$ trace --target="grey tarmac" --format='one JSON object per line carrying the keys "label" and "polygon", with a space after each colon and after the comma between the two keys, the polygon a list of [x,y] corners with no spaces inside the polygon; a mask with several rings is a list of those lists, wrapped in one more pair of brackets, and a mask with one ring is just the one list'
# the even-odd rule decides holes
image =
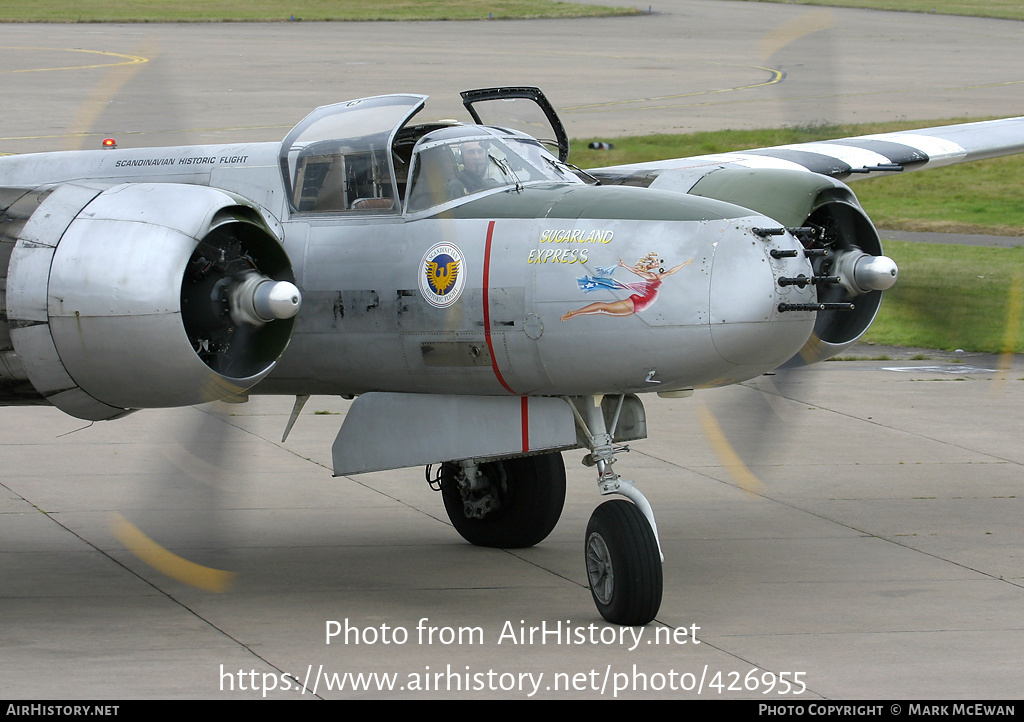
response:
{"label": "grey tarmac", "polygon": [[[526,84],[541,86],[561,114],[571,137],[582,137],[881,120],[1012,116],[1024,112],[1024,65],[1019,58],[1024,23],[976,18],[708,0],[665,0],[649,15],[604,19],[418,23],[336,23],[68,25],[6,25],[0,47],[0,87],[18,103],[4,117],[0,153],[98,146],[104,135],[114,135],[122,147],[281,139],[312,107],[375,94],[415,92],[432,96],[423,117],[466,117],[457,93],[467,88]],[[87,137],[65,137],[71,132],[94,133]],[[148,60],[140,63],[105,52]]]}
{"label": "grey tarmac", "polygon": [[[620,457],[616,470],[637,482],[654,505],[665,553],[665,597],[657,621],[633,635],[606,626],[593,607],[583,565],[583,533],[600,495],[579,451],[566,453],[569,488],[563,517],[548,540],[531,549],[508,551],[473,548],[458,538],[420,468],[332,479],[329,449],[349,402],[314,396],[285,444],[280,442],[292,400],[269,397],[232,407],[224,423],[228,454],[183,445],[205,410],[143,411],[119,421],[87,425],[48,408],[4,408],[0,454],[0,696],[13,699],[256,698],[490,698],[1013,699],[1020,695],[1019,651],[1024,645],[1023,360],[860,347],[854,360],[819,364],[785,386],[787,413],[751,446],[743,422],[762,395],[751,385],[647,402],[650,436]],[[547,91],[575,137],[820,121],[833,111],[847,120],[1020,114],[1024,68],[1018,57],[1023,23],[923,15],[837,10],[695,0],[659,3],[655,15],[603,20],[462,23],[3,26],[0,83],[16,112],[5,113],[0,152],[84,147],[113,134],[123,146],[278,139],[313,106],[368,94],[414,91],[432,94],[431,115],[460,116],[457,90],[496,84],[537,84]],[[196,562],[237,573],[228,593],[203,592],[162,575],[128,551],[115,534],[115,514],[127,518],[163,547]],[[703,435],[697,409],[708,403],[740,452],[755,449],[759,491],[741,490]],[[45,70],[118,61],[103,52],[149,58],[133,65]],[[784,82],[738,90],[771,79],[764,67],[784,69]],[[357,632],[327,642],[332,621]],[[793,21],[832,28],[801,37]]]}
{"label": "grey tarmac", "polygon": [[[821,363],[787,387],[787,415],[775,423],[753,469],[763,484],[755,494],[738,487],[701,432],[698,405],[709,403],[739,449],[748,433],[731,410],[753,410],[760,393],[746,386],[647,402],[651,435],[621,457],[616,469],[637,481],[655,507],[665,553],[665,597],[656,622],[625,635],[598,617],[586,587],[582,540],[588,517],[600,498],[580,451],[566,453],[569,485],[564,515],[549,539],[532,549],[503,551],[471,547],[454,532],[420,468],[332,479],[328,447],[349,402],[324,396],[311,399],[286,444],[280,442],[291,400],[267,396],[233,408],[224,431],[230,448],[216,489],[201,486],[211,474],[180,445],[204,413],[195,409],[141,412],[121,421],[86,426],[51,409],[5,409],[0,484],[0,615],[4,649],[0,662],[6,696],[23,699],[232,698],[273,697],[526,698],[528,689],[501,689],[501,675],[542,675],[537,698],[642,698],[1013,699],[1018,693],[1017,654],[1024,640],[1024,570],[1021,483],[1024,387],[1024,363],[1017,357],[1008,373],[997,373],[999,358],[937,355],[911,360],[890,349],[861,348],[862,360]],[[194,589],[154,571],[126,550],[113,533],[114,514],[123,515],[183,558],[237,573],[234,587],[223,595]],[[391,675],[405,691],[337,689],[345,673]],[[782,675],[806,683],[805,693],[780,695]],[[308,683],[286,689],[283,673]],[[422,681],[443,670],[445,682]],[[702,691],[687,674],[706,680]]]}

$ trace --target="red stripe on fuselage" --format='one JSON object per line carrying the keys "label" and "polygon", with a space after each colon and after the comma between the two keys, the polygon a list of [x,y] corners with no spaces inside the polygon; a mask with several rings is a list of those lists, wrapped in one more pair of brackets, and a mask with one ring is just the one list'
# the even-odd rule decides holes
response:
{"label": "red stripe on fuselage", "polygon": [[489,221],[486,239],[484,264],[483,269],[483,286],[482,290],[483,308],[483,316],[485,331],[485,337],[492,363],[492,369],[499,383],[511,394],[516,393],[505,381],[498,366],[497,359],[493,346],[491,335],[491,328],[489,308],[489,278],[492,242],[495,221]]}

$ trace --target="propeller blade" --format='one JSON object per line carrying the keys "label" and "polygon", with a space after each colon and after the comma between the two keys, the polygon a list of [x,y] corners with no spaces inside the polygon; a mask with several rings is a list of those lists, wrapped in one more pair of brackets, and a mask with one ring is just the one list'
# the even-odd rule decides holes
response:
{"label": "propeller blade", "polygon": [[180,420],[171,428],[159,428],[160,438],[153,441],[161,456],[154,474],[145,476],[149,483],[142,486],[132,515],[140,522],[132,521],[127,514],[113,513],[110,524],[113,534],[135,556],[157,571],[184,584],[207,591],[221,593],[229,591],[238,576],[226,568],[224,537],[229,528],[224,514],[233,485],[244,473],[244,461],[230,446],[229,404],[217,402],[183,410]]}

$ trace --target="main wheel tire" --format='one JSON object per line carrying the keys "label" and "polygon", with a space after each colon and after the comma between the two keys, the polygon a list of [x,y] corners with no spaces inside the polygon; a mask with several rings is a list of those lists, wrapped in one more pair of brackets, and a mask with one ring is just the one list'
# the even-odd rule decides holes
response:
{"label": "main wheel tire", "polygon": [[559,452],[480,464],[480,471],[495,485],[500,507],[481,518],[468,518],[465,513],[465,505],[456,478],[461,468],[457,464],[447,463],[443,465],[441,475],[441,489],[446,511],[453,525],[462,537],[474,545],[498,548],[519,548],[533,546],[547,537],[559,520],[564,503],[566,483],[564,464]]}
{"label": "main wheel tire", "polygon": [[654,619],[660,607],[663,593],[663,574],[658,543],[650,524],[641,511],[631,502],[619,499],[606,502],[596,508],[587,527],[585,549],[587,572],[593,599],[601,615],[611,623],[630,626],[645,625]]}

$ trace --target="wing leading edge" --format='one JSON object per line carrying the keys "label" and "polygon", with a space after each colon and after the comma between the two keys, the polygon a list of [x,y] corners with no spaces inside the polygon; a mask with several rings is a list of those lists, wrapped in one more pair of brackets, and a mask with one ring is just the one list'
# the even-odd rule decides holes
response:
{"label": "wing leading edge", "polygon": [[861,136],[653,162],[593,169],[591,173],[609,182],[652,186],[685,191],[707,173],[723,168],[780,169],[811,171],[847,182],[901,170],[907,172],[1024,152],[1024,117],[1005,119]]}

